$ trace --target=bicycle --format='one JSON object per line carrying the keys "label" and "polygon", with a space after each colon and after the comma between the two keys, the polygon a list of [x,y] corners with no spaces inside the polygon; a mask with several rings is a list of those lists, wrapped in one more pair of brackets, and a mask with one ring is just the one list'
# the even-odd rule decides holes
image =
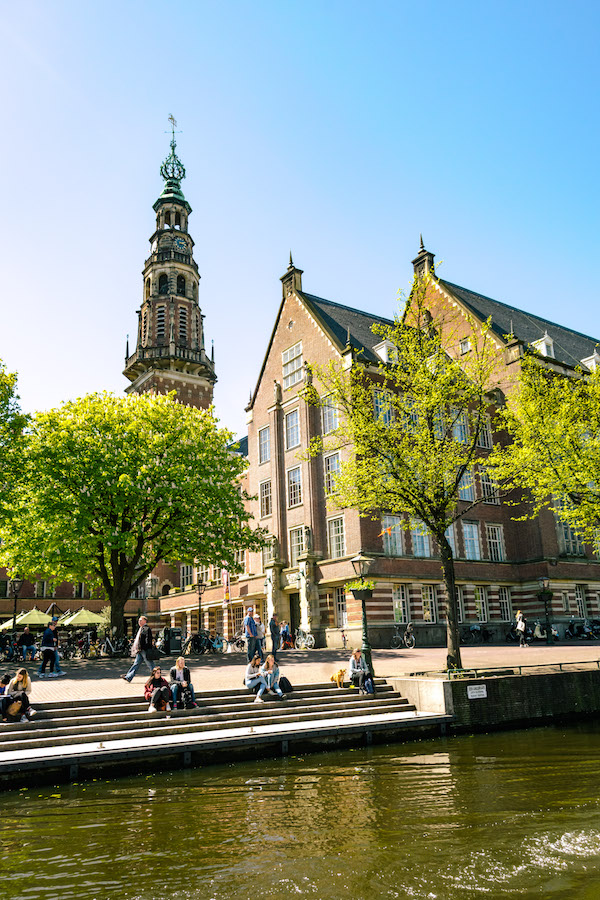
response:
{"label": "bicycle", "polygon": [[412,622],[409,622],[403,632],[402,627],[400,623],[394,623],[395,632],[391,639],[390,646],[391,649],[398,649],[403,646],[409,649],[414,649],[416,642]]}
{"label": "bicycle", "polygon": [[186,655],[192,652],[201,655],[212,648],[210,641],[208,631],[200,631],[189,636],[185,642],[182,649],[182,655]]}
{"label": "bicycle", "polygon": [[480,644],[484,642],[488,642],[492,640],[492,632],[486,628],[478,624],[474,624],[465,628],[460,634],[460,640],[462,644],[470,644],[468,643]]}
{"label": "bicycle", "polygon": [[304,649],[314,649],[315,645],[315,639],[313,635],[304,631],[302,628],[297,628],[295,635],[295,649],[299,650]]}

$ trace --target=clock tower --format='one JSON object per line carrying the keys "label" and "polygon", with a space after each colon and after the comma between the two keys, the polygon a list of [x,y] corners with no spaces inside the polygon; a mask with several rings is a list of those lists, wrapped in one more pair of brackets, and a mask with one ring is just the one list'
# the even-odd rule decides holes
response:
{"label": "clock tower", "polygon": [[126,389],[127,393],[153,392],[162,394],[175,391],[180,402],[203,409],[208,408],[212,402],[215,379],[214,352],[209,359],[205,351],[203,317],[198,302],[199,280],[198,266],[193,257],[194,243],[187,229],[191,208],[184,196],[180,183],[185,176],[185,168],[176,154],[175,121],[171,116],[172,128],[171,152],[161,166],[160,173],[166,183],[153,208],[156,214],[156,228],[150,239],[151,252],[143,268],[143,300],[139,310],[136,348],[131,356],[127,347],[124,375],[132,382]]}

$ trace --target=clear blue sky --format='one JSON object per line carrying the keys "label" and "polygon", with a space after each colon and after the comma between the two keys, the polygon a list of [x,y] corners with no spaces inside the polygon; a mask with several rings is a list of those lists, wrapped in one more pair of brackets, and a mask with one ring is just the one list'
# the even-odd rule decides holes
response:
{"label": "clear blue sky", "polygon": [[200,296],[208,341],[214,339],[218,377],[215,400],[222,423],[242,434],[248,395],[256,380],[281,295],[280,281],[291,248],[308,292],[383,315],[393,315],[397,290],[408,286],[420,231],[442,265],[440,276],[600,338],[597,273],[599,226],[598,158],[599,6],[598,2],[359,2],[331,0],[233,0],[229,2],[134,0],[23,0],[18,4],[4,1],[0,16],[3,132],[0,155],[3,207],[0,223],[2,302],[0,356],[18,374],[24,409],[42,409],[96,389],[121,392],[127,383],[122,375],[126,333],[134,334],[142,292],[141,270],[154,224],[152,205],[162,187],[158,169],[168,150],[167,117],[172,112],[179,122],[178,151],[189,173],[182,187],[194,211],[189,225],[202,278]]}

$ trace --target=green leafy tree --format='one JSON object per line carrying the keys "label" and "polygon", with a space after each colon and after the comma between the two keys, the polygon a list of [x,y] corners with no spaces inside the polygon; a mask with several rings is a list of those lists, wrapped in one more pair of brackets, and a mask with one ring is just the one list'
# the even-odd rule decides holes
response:
{"label": "green leafy tree", "polygon": [[520,378],[514,391],[510,392],[507,407],[501,412],[502,422],[512,440],[503,453],[494,453],[490,460],[498,477],[511,487],[527,490],[531,500],[528,516],[536,516],[543,507],[552,506],[559,516],[591,540],[597,540],[600,523],[600,370],[585,375],[580,371],[570,377],[554,372],[535,355],[529,355],[523,362]]}
{"label": "green leafy tree", "polygon": [[[319,395],[330,395],[340,411],[338,430],[330,437],[312,442],[311,453],[316,454],[326,449],[347,447],[349,451],[334,484],[332,499],[341,507],[355,508],[363,515],[378,519],[382,512],[401,516],[404,529],[416,527],[428,532],[438,544],[446,593],[448,667],[461,667],[453,549],[448,537],[448,528],[481,501],[459,502],[459,487],[472,486],[480,436],[487,423],[491,390],[496,386],[495,374],[498,350],[489,328],[463,318],[452,307],[443,305],[432,276],[415,281],[403,312],[392,325],[375,324],[372,331],[388,344],[389,362],[373,366],[357,353],[350,366],[349,358],[325,367],[314,367],[315,384],[307,392],[308,401],[319,404]],[[459,341],[468,335],[472,350],[460,358]],[[434,318],[430,312],[431,297],[435,298]]]}
{"label": "green leafy tree", "polygon": [[10,528],[0,529],[2,564],[55,580],[82,580],[103,589],[111,607],[111,623],[121,633],[125,602],[161,559],[171,564],[201,562],[223,565],[234,571],[236,549],[261,547],[261,535],[249,526],[250,516],[245,507],[246,493],[240,488],[239,477],[246,467],[245,459],[230,451],[231,433],[218,427],[211,413],[179,404],[170,396],[133,395],[122,399],[105,393],[88,396],[36,415],[22,455],[22,473],[16,488],[15,511]]}
{"label": "green leafy tree", "polygon": [[17,390],[17,375],[7,371],[5,366],[0,359],[0,521],[6,519],[10,514],[12,506],[14,479],[18,470],[19,448],[29,418],[21,412]]}

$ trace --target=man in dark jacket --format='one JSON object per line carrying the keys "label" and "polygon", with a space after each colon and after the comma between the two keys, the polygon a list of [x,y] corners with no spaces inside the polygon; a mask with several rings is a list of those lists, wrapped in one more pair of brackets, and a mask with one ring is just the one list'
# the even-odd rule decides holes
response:
{"label": "man in dark jacket", "polygon": [[147,617],[141,616],[138,621],[139,628],[131,649],[131,654],[135,656],[134,661],[130,669],[126,674],[120,677],[130,683],[143,661],[151,674],[153,669],[147,657],[147,653],[152,646],[152,633],[147,623]]}
{"label": "man in dark jacket", "polygon": [[281,637],[281,631],[278,619],[277,613],[273,612],[269,625],[269,629],[272,641],[272,651],[275,661],[277,661],[277,651],[279,650]]}
{"label": "man in dark jacket", "polygon": [[34,659],[36,651],[35,639],[33,635],[29,630],[29,626],[25,625],[23,633],[20,636],[17,643],[22,650],[23,660],[27,661],[27,654],[30,653],[31,660]]}

